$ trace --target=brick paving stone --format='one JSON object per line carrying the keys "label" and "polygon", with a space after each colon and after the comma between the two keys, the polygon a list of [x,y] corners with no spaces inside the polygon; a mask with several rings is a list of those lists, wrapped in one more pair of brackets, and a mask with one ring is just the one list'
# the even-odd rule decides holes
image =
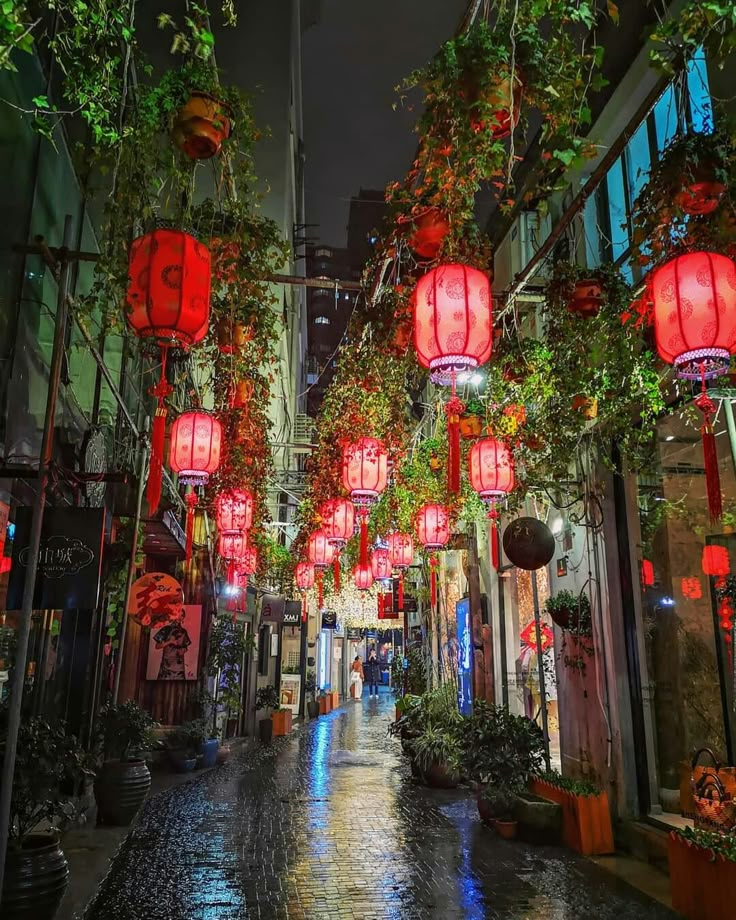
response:
{"label": "brick paving stone", "polygon": [[565,849],[502,841],[479,821],[473,796],[466,790],[442,792],[415,785],[398,743],[386,735],[394,701],[387,693],[377,702],[351,703],[284,737],[232,757],[229,763],[185,785],[176,786],[150,799],[113,861],[109,872],[84,915],[84,920],[304,920],[424,920],[428,918],[486,920],[666,920],[676,915],[590,862]]}

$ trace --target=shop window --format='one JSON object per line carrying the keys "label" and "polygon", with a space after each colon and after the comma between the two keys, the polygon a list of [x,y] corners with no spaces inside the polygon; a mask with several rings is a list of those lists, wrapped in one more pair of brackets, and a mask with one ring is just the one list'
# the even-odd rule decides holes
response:
{"label": "shop window", "polygon": [[328,316],[323,315],[319,315],[314,318],[314,325],[330,325],[330,320]]}

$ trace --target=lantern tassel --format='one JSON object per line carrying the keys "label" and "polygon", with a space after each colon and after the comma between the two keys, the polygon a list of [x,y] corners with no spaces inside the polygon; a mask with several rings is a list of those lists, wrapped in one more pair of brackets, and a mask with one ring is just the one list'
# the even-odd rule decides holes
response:
{"label": "lantern tassel", "polygon": [[456,495],[460,493],[460,416],[465,410],[465,405],[457,396],[455,390],[455,370],[452,374],[452,395],[445,406],[448,428],[448,444],[447,483],[448,493]]}
{"label": "lantern tassel", "polygon": [[340,592],[341,588],[340,581],[340,563],[339,554],[336,552],[333,562],[333,573],[334,591],[336,594]]}
{"label": "lantern tassel", "polygon": [[703,377],[701,393],[695,401],[698,408],[703,414],[704,418],[701,430],[708,505],[711,521],[716,525],[722,517],[722,500],[717,451],[714,432],[711,420],[716,410],[715,402],[708,396]]}
{"label": "lantern tassel", "polygon": [[436,575],[437,560],[433,554],[430,560],[430,591],[431,605],[433,608],[437,606],[438,595],[437,588],[437,573]]}
{"label": "lantern tassel", "polygon": [[360,518],[360,563],[363,567],[368,565],[368,533],[367,514],[363,511]]}
{"label": "lantern tassel", "polygon": [[399,572],[398,587],[398,608],[401,613],[404,609],[404,574],[403,569]]}
{"label": "lantern tassel", "polygon": [[320,570],[317,575],[318,595],[318,609],[322,610],[324,605],[324,601],[323,578],[322,571]]}
{"label": "lantern tassel", "polygon": [[187,507],[186,522],[186,533],[185,558],[186,564],[190,562],[192,557],[194,524],[195,518],[195,511],[198,499],[196,492],[193,488],[191,491],[187,492],[185,499]]}
{"label": "lantern tassel", "polygon": [[166,370],[168,350],[167,346],[161,346],[161,369],[158,383],[150,389],[151,394],[157,398],[157,405],[152,426],[150,467],[146,494],[149,507],[149,512],[152,516],[157,512],[161,497],[163,462],[166,430],[167,409],[164,401],[172,390],[166,379]]}
{"label": "lantern tassel", "polygon": [[498,571],[499,563],[498,519],[499,515],[495,508],[495,504],[492,504],[488,514],[490,525],[490,529],[489,536],[491,548],[491,560],[494,571]]}
{"label": "lantern tassel", "polygon": [[302,592],[302,606],[301,619],[302,623],[307,623],[308,619],[308,601],[306,592]]}

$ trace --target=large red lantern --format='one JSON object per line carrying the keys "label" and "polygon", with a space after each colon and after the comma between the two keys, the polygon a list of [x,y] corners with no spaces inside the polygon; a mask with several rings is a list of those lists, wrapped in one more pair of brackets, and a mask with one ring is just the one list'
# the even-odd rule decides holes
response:
{"label": "large red lantern", "polygon": [[241,561],[245,556],[247,548],[247,535],[243,532],[220,533],[218,541],[217,551],[219,556],[227,563],[227,581],[232,586],[236,586],[237,576]]}
{"label": "large red lantern", "polygon": [[315,571],[313,565],[307,562],[301,562],[297,564],[295,572],[295,581],[297,586],[300,591],[306,591],[312,588],[315,583]]}
{"label": "large red lantern", "polygon": [[430,552],[430,574],[431,604],[436,607],[437,602],[437,580],[436,571],[438,563],[434,552],[444,547],[449,540],[450,535],[448,510],[442,505],[436,504],[425,504],[418,512],[416,524],[418,538],[426,551]]}
{"label": "large red lantern", "polygon": [[373,585],[374,579],[373,573],[370,564],[366,565],[359,563],[353,568],[353,576],[355,587],[361,590],[367,590]]}
{"label": "large red lantern", "polygon": [[706,380],[727,372],[731,355],[736,351],[736,265],[729,257],[715,253],[698,251],[680,255],[654,271],[648,283],[649,294],[653,305],[655,332],[658,353],[662,359],[676,367],[678,376],[687,379],[702,381],[701,392],[695,401],[703,416],[702,436],[709,512],[713,520],[721,519],[722,503],[717,454],[712,422],[717,407],[706,391]]}
{"label": "large red lantern", "polygon": [[309,562],[317,569],[318,603],[320,610],[323,605],[323,570],[333,563],[337,555],[337,547],[329,541],[324,531],[318,530],[311,535],[308,544],[307,550]]}
{"label": "large red lantern", "polygon": [[252,527],[253,501],[251,494],[245,489],[233,489],[218,493],[215,500],[215,517],[217,529],[220,533],[244,531]]}
{"label": "large red lantern", "polygon": [[388,454],[382,442],[377,438],[365,437],[356,442],[346,445],[343,451],[343,468],[342,475],[344,487],[349,491],[352,500],[358,508],[360,519],[360,565],[369,565],[368,553],[367,509],[385,489],[388,481]]}
{"label": "large red lantern", "polygon": [[475,443],[471,449],[469,459],[469,472],[472,487],[476,490],[481,498],[489,507],[488,517],[491,523],[490,536],[492,565],[497,569],[499,561],[498,534],[498,512],[495,506],[496,502],[503,499],[513,490],[515,483],[513,460],[508,447],[502,442],[493,438],[483,438]]}
{"label": "large red lantern", "polygon": [[388,552],[390,561],[393,567],[399,571],[398,594],[398,611],[404,611],[404,596],[403,592],[404,582],[404,573],[412,564],[414,552],[413,537],[409,534],[393,533],[388,536]]}
{"label": "large red lantern", "polygon": [[370,564],[373,577],[377,580],[392,578],[392,566],[389,555],[388,550],[384,548],[374,548],[371,554]]}
{"label": "large red lantern", "polygon": [[130,249],[126,320],[137,337],[154,339],[161,349],[161,367],[158,384],[150,391],[158,400],[152,433],[151,465],[147,489],[147,496],[151,514],[157,510],[160,499],[167,410],[165,400],[172,390],[166,379],[167,354],[170,347],[186,348],[204,339],[209,321],[211,273],[210,253],[207,248],[190,235],[178,230],[158,229],[135,240]]}
{"label": "large red lantern", "polygon": [[320,515],[322,523],[321,529],[326,535],[329,541],[338,547],[343,547],[353,535],[355,515],[355,508],[351,501],[346,499],[336,498],[323,503],[320,508]]}
{"label": "large red lantern", "polygon": [[208,413],[200,411],[190,411],[179,416],[172,427],[169,460],[172,470],[178,474],[180,482],[193,485],[206,485],[210,476],[219,468],[222,434],[221,424],[218,419]]}
{"label": "large red lantern", "polygon": [[414,334],[415,346],[420,363],[431,370],[432,381],[446,385],[450,383],[455,373],[474,369],[485,363],[490,358],[492,347],[492,303],[489,279],[483,272],[462,264],[445,264],[437,267],[420,278],[416,288]]}

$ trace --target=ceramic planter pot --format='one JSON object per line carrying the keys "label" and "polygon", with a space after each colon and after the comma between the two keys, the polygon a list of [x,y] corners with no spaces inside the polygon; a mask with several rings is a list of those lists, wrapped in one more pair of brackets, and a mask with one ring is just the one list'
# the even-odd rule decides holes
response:
{"label": "ceramic planter pot", "polygon": [[94,787],[95,798],[97,805],[99,823],[123,826],[128,825],[133,819],[146,797],[151,786],[151,775],[145,762],[141,761],[108,761],[104,763],[95,780]]}
{"label": "ceramic planter pot", "polygon": [[522,792],[517,795],[516,810],[516,818],[518,825],[518,835],[524,841],[537,844],[556,844],[560,842],[562,831],[562,808],[559,804],[528,792]]}
{"label": "ceramic planter pot", "polygon": [[231,754],[231,747],[227,744],[221,744],[218,748],[216,758],[216,763],[219,765],[225,764],[230,758]]}
{"label": "ceramic planter pot", "polygon": [[494,826],[495,831],[501,838],[509,840],[517,838],[517,821],[503,821],[496,819]]}
{"label": "ceramic planter pot", "polygon": [[215,766],[217,762],[217,753],[219,745],[219,740],[215,738],[213,739],[209,739],[203,742],[198,753],[202,754],[202,764],[203,768],[210,768]]}
{"label": "ceramic planter pot", "polygon": [[219,153],[223,142],[230,136],[231,128],[232,111],[227,104],[204,92],[194,91],[187,102],[176,114],[172,130],[172,138],[175,145],[192,160],[201,159],[208,159]]}
{"label": "ceramic planter pot", "polygon": [[271,718],[268,718],[259,720],[259,737],[262,742],[268,742],[271,740],[273,732],[273,724]]}
{"label": "ceramic planter pot", "polygon": [[[524,86],[521,76],[517,69],[512,80],[511,76],[494,81],[485,93],[485,101],[493,111],[493,120],[487,124],[483,119],[471,118],[471,125],[476,134],[488,130],[494,139],[500,139],[509,136],[515,128],[519,119]],[[480,93],[471,86],[468,91],[471,99],[477,99]]]}
{"label": "ceramic planter pot", "polygon": [[426,784],[432,788],[445,789],[452,789],[457,787],[457,781],[448,770],[445,764],[441,764],[433,763],[424,773]]}
{"label": "ceramic planter pot", "polygon": [[595,279],[582,279],[576,283],[572,297],[568,305],[568,311],[584,317],[592,317],[597,315],[603,302],[603,290],[600,282]]}
{"label": "ceramic planter pot", "polygon": [[328,714],[332,709],[331,702],[331,697],[328,693],[320,696],[318,701],[319,711],[320,715]]}
{"label": "ceramic planter pot", "polygon": [[437,208],[430,208],[413,218],[414,229],[411,233],[408,240],[411,249],[419,256],[426,259],[433,259],[438,253],[444,240],[448,234],[450,229],[448,221],[444,214]]}
{"label": "ceramic planter pot", "polygon": [[690,215],[699,216],[709,214],[716,210],[727,189],[723,184],[716,179],[716,165],[706,160],[690,168],[681,176],[681,185],[674,195],[674,202],[681,210]]}
{"label": "ceramic planter pot", "polygon": [[175,772],[183,773],[193,771],[196,766],[196,756],[184,750],[168,750],[167,755],[170,763]]}
{"label": "ceramic planter pot", "polygon": [[308,715],[310,719],[314,719],[318,717],[320,713],[320,709],[318,701],[314,700],[307,701],[307,709]]}
{"label": "ceramic planter pot", "polygon": [[272,714],[273,736],[282,736],[286,735],[291,731],[292,725],[292,713],[291,709],[283,709],[277,711]]}
{"label": "ceramic planter pot", "polygon": [[69,871],[66,859],[60,847],[58,835],[52,834],[33,834],[26,837],[21,848],[16,849],[11,846],[8,850],[2,895],[0,902],[0,914],[4,920],[52,920],[56,913],[67,886]]}
{"label": "ceramic planter pot", "polygon": [[460,435],[465,439],[471,439],[479,437],[482,433],[483,427],[482,422],[480,417],[475,415],[465,415],[460,417],[459,424]]}

